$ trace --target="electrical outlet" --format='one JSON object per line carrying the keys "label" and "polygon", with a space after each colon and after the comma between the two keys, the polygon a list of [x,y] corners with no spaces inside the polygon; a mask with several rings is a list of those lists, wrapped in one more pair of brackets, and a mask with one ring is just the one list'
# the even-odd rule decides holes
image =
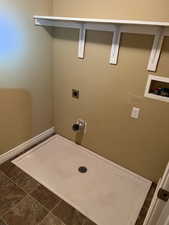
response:
{"label": "electrical outlet", "polygon": [[131,118],[138,119],[139,117],[140,112],[140,108],[134,107],[133,106],[131,114]]}

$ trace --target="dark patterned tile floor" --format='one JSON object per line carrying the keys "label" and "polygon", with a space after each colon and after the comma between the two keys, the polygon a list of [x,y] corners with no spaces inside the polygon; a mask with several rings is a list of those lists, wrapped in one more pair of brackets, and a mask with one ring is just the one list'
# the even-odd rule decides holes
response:
{"label": "dark patterned tile floor", "polygon": [[43,205],[49,210],[51,210],[58,205],[61,201],[61,199],[57,196],[51,192],[46,188],[44,186],[40,185],[37,189],[32,192],[31,195],[33,197]]}
{"label": "dark patterned tile floor", "polygon": [[29,193],[30,193],[37,189],[40,185],[37,181],[24,172],[22,170],[20,173],[15,176],[11,178],[12,181],[26,192]]}
{"label": "dark patterned tile floor", "polygon": [[57,207],[56,205],[56,207],[52,212],[53,214],[63,221],[66,225],[70,225],[73,224],[73,217],[75,210],[73,207],[64,201],[61,201]]}
{"label": "dark patterned tile floor", "polygon": [[26,193],[25,193],[17,186],[12,182],[10,180],[7,176],[2,173],[1,172],[0,179],[0,216],[2,216],[9,208],[13,207],[21,200],[25,197]]}
{"label": "dark patterned tile floor", "polygon": [[28,195],[14,207],[9,210],[2,218],[7,224],[14,225],[34,225],[40,223],[44,217],[48,214],[48,211],[38,202],[33,199]]}
{"label": "dark patterned tile floor", "polygon": [[16,177],[21,173],[22,173],[22,170],[21,170],[9,161],[6,161],[6,162],[0,165],[0,170],[4,172],[9,178]]}
{"label": "dark patterned tile floor", "polygon": [[5,225],[7,224],[3,222],[5,221],[0,220],[0,225]]}
{"label": "dark patterned tile floor", "polygon": [[[0,225],[96,225],[96,224],[83,215],[70,205],[44,187],[35,180],[13,164],[9,161],[8,161],[0,165]],[[155,190],[155,185],[152,185],[142,209],[138,218],[136,225],[142,225],[152,199],[153,194]]]}
{"label": "dark patterned tile floor", "polygon": [[62,222],[64,221],[62,221],[51,213],[49,213],[42,221],[39,225],[66,225]]}

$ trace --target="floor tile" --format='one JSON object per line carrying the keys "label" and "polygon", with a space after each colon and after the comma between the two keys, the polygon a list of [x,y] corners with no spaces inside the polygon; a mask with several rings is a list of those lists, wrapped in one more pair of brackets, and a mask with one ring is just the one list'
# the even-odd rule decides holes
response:
{"label": "floor tile", "polygon": [[62,221],[51,213],[49,213],[43,220],[39,225],[65,225]]}
{"label": "floor tile", "polygon": [[0,225],[8,225],[5,223],[1,220],[0,221]]}
{"label": "floor tile", "polygon": [[86,219],[83,225],[98,225],[92,221],[91,220],[86,218]]}
{"label": "floor tile", "polygon": [[1,170],[0,172],[0,185],[6,184],[6,182],[10,180]]}
{"label": "floor tile", "polygon": [[2,215],[8,210],[12,207],[14,206],[25,197],[26,193],[23,191],[9,180],[7,176],[6,176],[1,173],[0,178],[0,216]]}
{"label": "floor tile", "polygon": [[17,205],[17,206],[11,209],[8,213],[3,216],[3,219],[7,224],[12,225],[34,225],[39,224],[48,213],[48,211],[41,206],[38,202],[33,199],[28,195]]}
{"label": "floor tile", "polygon": [[86,217],[79,212],[80,211],[74,210],[73,218],[72,223],[72,225],[83,225],[86,220]]}
{"label": "floor tile", "polygon": [[44,206],[49,210],[52,210],[61,200],[61,199],[46,188],[44,186],[40,185],[36,190],[31,193],[31,196],[35,198],[37,200]]}
{"label": "floor tile", "polygon": [[25,191],[25,192],[30,193],[34,190],[38,188],[40,185],[37,181],[27,174],[25,172],[21,171],[20,172],[18,175],[11,178],[14,183],[15,183]]}
{"label": "floor tile", "polygon": [[75,209],[70,205],[64,201],[61,201],[58,206],[57,205],[53,211],[52,211],[55,216],[56,216],[60,219],[67,225],[72,225],[72,223],[74,215]]}
{"label": "floor tile", "polygon": [[18,176],[20,173],[21,175],[22,170],[16,166],[11,162],[10,161],[6,161],[6,162],[0,165],[0,170],[2,171],[10,178]]}

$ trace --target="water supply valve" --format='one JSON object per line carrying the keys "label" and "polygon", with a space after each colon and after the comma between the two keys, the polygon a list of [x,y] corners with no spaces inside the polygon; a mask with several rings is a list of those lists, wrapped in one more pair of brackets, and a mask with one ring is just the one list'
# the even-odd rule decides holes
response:
{"label": "water supply valve", "polygon": [[86,122],[84,120],[78,119],[72,126],[72,130],[75,132],[85,131],[86,126]]}

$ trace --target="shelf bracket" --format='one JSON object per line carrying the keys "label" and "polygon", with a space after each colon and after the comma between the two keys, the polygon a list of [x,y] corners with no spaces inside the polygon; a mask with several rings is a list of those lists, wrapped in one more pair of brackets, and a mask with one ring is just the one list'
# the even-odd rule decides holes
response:
{"label": "shelf bracket", "polygon": [[116,28],[114,32],[113,33],[113,37],[111,50],[110,59],[109,63],[112,64],[117,64],[119,52],[120,43],[121,35],[121,28],[120,26],[116,26]]}
{"label": "shelf bracket", "polygon": [[78,58],[79,58],[83,59],[84,57],[85,48],[86,34],[86,24],[81,24],[80,30],[79,33],[79,39],[78,54]]}
{"label": "shelf bracket", "polygon": [[158,62],[159,60],[162,47],[165,34],[165,29],[164,27],[160,27],[155,35],[153,44],[150,56],[148,65],[147,70],[150,71],[155,72],[157,68]]}

